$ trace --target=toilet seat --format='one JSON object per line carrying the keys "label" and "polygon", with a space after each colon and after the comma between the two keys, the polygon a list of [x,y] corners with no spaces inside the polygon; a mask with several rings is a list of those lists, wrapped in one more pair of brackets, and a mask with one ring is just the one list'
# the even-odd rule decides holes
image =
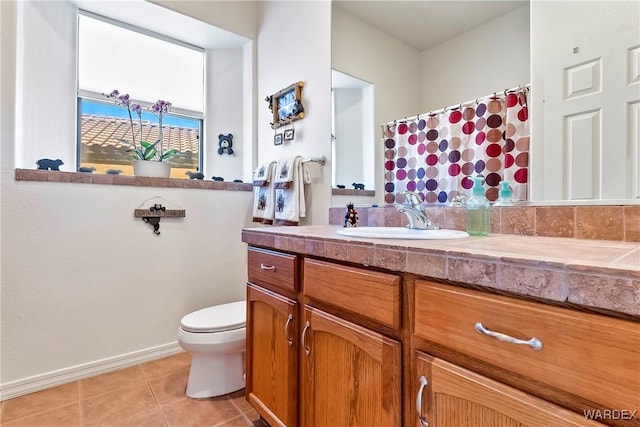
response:
{"label": "toilet seat", "polygon": [[239,301],[237,302],[229,303],[205,308],[191,313],[185,316],[181,320],[181,328],[185,331],[195,333],[208,333],[228,331],[246,327],[246,301]]}

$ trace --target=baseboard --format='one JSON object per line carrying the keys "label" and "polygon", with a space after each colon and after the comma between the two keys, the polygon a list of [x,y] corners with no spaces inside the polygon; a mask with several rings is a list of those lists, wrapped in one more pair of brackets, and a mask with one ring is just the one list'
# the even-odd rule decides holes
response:
{"label": "baseboard", "polygon": [[26,378],[6,383],[0,385],[0,401],[9,399],[82,379],[117,370],[138,364],[173,355],[184,351],[177,341],[162,345],[87,363]]}

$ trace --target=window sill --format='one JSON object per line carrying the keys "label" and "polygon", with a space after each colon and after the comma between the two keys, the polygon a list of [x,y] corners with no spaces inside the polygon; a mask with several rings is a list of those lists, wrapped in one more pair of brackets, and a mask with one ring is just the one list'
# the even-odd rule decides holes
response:
{"label": "window sill", "polygon": [[252,183],[241,183],[201,180],[141,177],[116,175],[42,170],[20,169],[15,169],[15,181],[22,181],[56,182],[113,185],[126,185],[131,186],[154,187],[218,190],[233,191],[253,191]]}
{"label": "window sill", "polygon": [[348,189],[332,188],[332,195],[358,196],[375,196],[375,191],[373,190],[362,190]]}

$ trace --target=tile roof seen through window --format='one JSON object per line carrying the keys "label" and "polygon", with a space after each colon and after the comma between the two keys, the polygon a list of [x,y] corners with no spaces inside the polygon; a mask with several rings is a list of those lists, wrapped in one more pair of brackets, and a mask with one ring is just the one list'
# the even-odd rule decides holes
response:
{"label": "tile roof seen through window", "polygon": [[[112,148],[126,150],[130,145],[117,140],[120,138],[128,141],[131,140],[131,126],[128,119],[89,115],[82,115],[82,145],[88,147]],[[170,126],[164,125],[163,130],[163,150],[175,149],[183,153],[197,154],[199,150],[199,129]],[[142,121],[142,140],[155,141],[158,137],[159,131],[158,126],[147,121]],[[135,138],[139,142],[140,126],[136,122],[134,126]]]}

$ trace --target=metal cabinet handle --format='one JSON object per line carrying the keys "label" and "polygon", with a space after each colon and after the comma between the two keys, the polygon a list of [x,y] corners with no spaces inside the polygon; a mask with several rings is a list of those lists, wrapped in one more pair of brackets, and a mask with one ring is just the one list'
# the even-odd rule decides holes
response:
{"label": "metal cabinet handle", "polygon": [[481,322],[476,322],[474,325],[475,330],[480,333],[493,337],[501,341],[511,343],[513,344],[526,345],[530,346],[533,350],[540,350],[543,346],[542,341],[534,336],[528,340],[524,340],[518,339],[502,333],[492,331],[485,328]]}
{"label": "metal cabinet handle", "polygon": [[272,265],[266,265],[262,263],[260,265],[260,269],[263,270],[268,270],[275,271],[276,269],[276,267]]}
{"label": "metal cabinet handle", "polygon": [[305,326],[302,333],[302,345],[304,349],[306,355],[309,356],[310,354],[310,347],[307,347],[306,342],[306,334],[309,328],[310,328],[310,324],[308,320],[307,320],[305,324]]}
{"label": "metal cabinet handle", "polygon": [[293,344],[293,338],[290,337],[289,331],[289,327],[291,323],[293,320],[293,316],[290,312],[285,323],[284,328],[285,336],[288,342],[289,347]]}
{"label": "metal cabinet handle", "polygon": [[422,395],[424,388],[428,385],[428,381],[424,376],[420,376],[419,380],[420,382],[420,387],[417,394],[416,401],[416,409],[418,413],[419,421],[421,427],[428,427],[429,425],[425,417],[422,416]]}

